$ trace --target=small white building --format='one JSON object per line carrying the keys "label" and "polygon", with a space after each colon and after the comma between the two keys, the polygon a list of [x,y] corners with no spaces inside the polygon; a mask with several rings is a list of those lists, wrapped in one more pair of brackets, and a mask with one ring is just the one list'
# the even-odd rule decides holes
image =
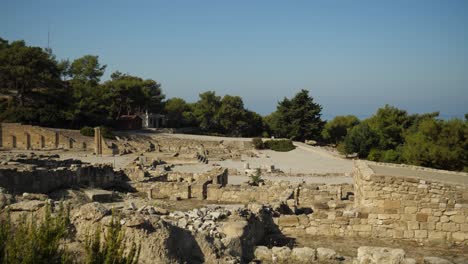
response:
{"label": "small white building", "polygon": [[143,122],[142,123],[143,128],[158,128],[165,127],[166,125],[166,120],[165,115],[160,114],[150,113],[146,112],[145,114],[139,116],[141,117]]}

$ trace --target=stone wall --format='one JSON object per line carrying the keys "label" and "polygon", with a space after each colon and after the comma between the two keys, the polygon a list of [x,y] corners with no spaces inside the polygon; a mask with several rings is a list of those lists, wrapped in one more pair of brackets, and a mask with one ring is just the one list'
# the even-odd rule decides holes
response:
{"label": "stone wall", "polygon": [[121,179],[121,175],[115,172],[111,165],[101,165],[97,166],[89,165],[72,165],[69,167],[59,167],[55,169],[46,169],[30,165],[26,168],[12,168],[8,167],[0,169],[0,186],[12,193],[21,193],[25,192],[40,193],[47,193],[60,188],[76,186],[85,186],[103,188],[112,186]]}
{"label": "stone wall", "polygon": [[135,152],[142,149],[154,149],[155,152],[176,154],[182,156],[189,156],[195,159],[197,154],[212,161],[222,159],[240,157],[240,154],[253,149],[252,143],[249,141],[223,140],[216,140],[210,137],[188,138],[178,135],[164,135],[151,133],[131,134],[124,132],[117,132],[119,139],[118,145],[120,150],[126,150],[130,152]]}
{"label": "stone wall", "polygon": [[367,221],[372,235],[377,236],[410,239],[421,241],[442,241],[468,244],[468,174],[436,170],[411,166],[382,164],[359,161],[355,165],[354,173],[355,189],[355,206],[364,215],[368,215]]}
{"label": "stone wall", "polygon": [[155,199],[177,198],[183,199],[187,199],[191,198],[191,187],[189,183],[185,182],[154,182],[149,190],[148,194],[150,198]]}
{"label": "stone wall", "polygon": [[223,168],[215,168],[205,173],[197,174],[184,174],[178,173],[166,178],[173,181],[158,181],[153,183],[149,189],[143,184],[135,184],[133,185],[138,191],[147,192],[149,197],[153,199],[157,199],[174,198],[178,197],[182,199],[187,199],[194,198],[202,200],[207,198],[207,189],[210,184],[213,184],[222,187],[226,185],[228,180],[227,169]]}
{"label": "stone wall", "polygon": [[[85,151],[94,151],[95,145],[93,137],[82,136],[78,130],[72,130],[48,128],[28,125],[23,125],[19,123],[0,123],[0,148],[5,149],[36,150],[65,149]],[[115,153],[114,149],[108,145],[108,142],[103,141],[102,154],[111,154]]]}
{"label": "stone wall", "polygon": [[252,202],[263,203],[284,202],[289,199],[293,198],[294,194],[295,188],[289,185],[289,183],[278,183],[273,185],[256,186],[242,185],[227,185],[224,187],[218,184],[209,184],[207,188],[207,200],[225,202],[231,202],[247,204]]}
{"label": "stone wall", "polygon": [[425,243],[458,244],[468,245],[468,188],[464,183],[468,178],[468,174],[434,170],[400,165],[381,164],[357,161],[354,170],[355,201],[347,200],[331,200],[327,202],[317,203],[313,202],[316,197],[306,196],[312,198],[313,213],[306,215],[283,215],[274,219],[281,231],[286,234],[297,235],[301,234],[349,237],[361,237],[409,240]]}

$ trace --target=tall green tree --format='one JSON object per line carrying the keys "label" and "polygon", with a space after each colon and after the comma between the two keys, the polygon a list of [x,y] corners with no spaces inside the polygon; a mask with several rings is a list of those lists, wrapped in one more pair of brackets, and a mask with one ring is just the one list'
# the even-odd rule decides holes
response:
{"label": "tall green tree", "polygon": [[216,95],[216,93],[212,91],[207,91],[199,95],[199,100],[195,103],[194,108],[194,113],[200,125],[200,128],[207,131],[216,131],[219,129],[219,125],[216,119],[216,115],[219,110],[221,106],[221,97]]}
{"label": "tall green tree", "polygon": [[379,135],[374,131],[373,131],[366,121],[362,123],[353,127],[347,135],[344,140],[344,150],[346,154],[350,154],[357,153],[359,158],[366,158],[369,154],[372,148],[378,145],[379,141]]}
{"label": "tall green tree", "polygon": [[56,88],[60,86],[60,72],[54,59],[49,53],[38,47],[27,47],[24,41],[15,41],[10,44],[2,38],[0,48],[0,86],[4,92],[14,94],[19,106],[32,105],[34,99],[34,95],[38,93],[41,89]]}
{"label": "tall green tree", "polygon": [[164,97],[161,90],[161,85],[155,81],[150,79],[145,80],[139,77],[127,74],[123,74],[119,72],[114,72],[111,76],[111,80],[106,82],[104,85],[107,95],[106,99],[110,104],[107,105],[112,118],[116,119],[122,115],[135,114],[141,114],[147,111],[150,112],[161,112],[163,107],[162,104]]}
{"label": "tall green tree", "polygon": [[69,68],[69,73],[72,78],[72,82],[78,82],[84,84],[88,86],[95,87],[99,84],[100,79],[103,75],[107,66],[108,65],[101,65],[99,62],[99,57],[92,55],[86,55],[77,59],[72,62]]}
{"label": "tall green tree", "polygon": [[405,163],[442,169],[455,170],[468,170],[468,122],[457,119],[446,121],[427,118],[418,124],[417,130],[412,130],[416,132],[408,133],[405,136],[405,144],[402,149],[402,156]]}
{"label": "tall green tree", "polygon": [[248,122],[250,122],[246,119],[247,115],[242,99],[238,96],[225,95],[221,101],[221,105],[216,116],[220,127],[220,131],[224,133],[238,136],[242,135],[249,125]]}
{"label": "tall green tree", "polygon": [[309,91],[305,90],[302,90],[291,99],[285,98],[280,102],[278,104],[276,113],[273,115],[274,119],[268,119],[272,122],[271,126],[275,135],[281,137],[286,137],[294,140],[319,139],[324,123],[321,119],[321,113],[322,107],[318,104],[314,102],[313,98],[309,96]]}
{"label": "tall green tree", "polygon": [[359,124],[359,120],[356,116],[350,115],[345,116],[337,116],[333,119],[325,124],[322,134],[323,139],[327,142],[337,144],[343,141],[343,140],[349,131],[351,129],[355,126]]}
{"label": "tall green tree", "polygon": [[106,92],[100,84],[100,79],[104,73],[106,65],[101,65],[98,56],[86,55],[76,59],[68,66],[66,62],[60,65],[62,70],[62,77],[68,76],[71,78],[67,82],[71,92],[72,101],[73,105],[67,113],[67,117],[71,122],[71,126],[75,128],[79,128],[86,125],[91,126],[96,126],[110,123],[109,122],[106,98]]}
{"label": "tall green tree", "polygon": [[167,121],[167,125],[170,127],[176,127],[174,128],[192,126],[197,124],[196,118],[193,112],[191,105],[184,100],[180,98],[174,97],[176,98],[171,98],[166,101],[164,105],[164,111],[166,115]]}

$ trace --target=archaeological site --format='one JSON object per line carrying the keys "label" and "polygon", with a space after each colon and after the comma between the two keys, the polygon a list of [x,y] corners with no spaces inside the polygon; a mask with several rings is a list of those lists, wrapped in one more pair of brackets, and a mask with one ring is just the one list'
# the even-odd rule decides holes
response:
{"label": "archaeological site", "polygon": [[412,264],[468,263],[468,174],[411,166],[346,159],[334,152],[321,147],[295,142],[296,149],[287,153],[255,149],[251,139],[164,133],[156,130],[121,131],[115,133],[115,139],[104,139],[99,128],[95,129],[94,137],[83,136],[78,131],[31,126],[14,123],[1,123],[0,128],[0,215],[17,219],[44,215],[45,210],[57,211],[59,206],[67,206],[75,235],[66,242],[66,249],[80,261],[89,230],[108,227],[113,218],[118,215],[128,249],[133,242],[140,246],[138,263],[340,263],[369,264],[373,263]]}

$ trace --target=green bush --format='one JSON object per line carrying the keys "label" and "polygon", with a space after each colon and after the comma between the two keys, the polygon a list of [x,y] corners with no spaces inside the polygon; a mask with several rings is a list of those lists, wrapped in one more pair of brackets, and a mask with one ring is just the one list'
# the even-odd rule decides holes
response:
{"label": "green bush", "polygon": [[103,240],[101,237],[101,230],[99,225],[93,235],[88,236],[85,242],[86,256],[86,264],[92,264],[111,263],[118,264],[134,264],[138,263],[140,248],[134,241],[129,251],[125,254],[125,233],[120,223],[120,219],[115,217],[113,213],[110,225],[107,229]]}
{"label": "green bush", "polygon": [[260,138],[253,138],[252,141],[252,145],[253,143],[254,148],[260,150],[265,148],[265,146],[262,139]]}
{"label": "green bush", "polygon": [[257,186],[261,183],[259,182],[263,182],[261,175],[261,169],[259,168],[257,168],[255,174],[251,175],[250,177],[250,181],[253,186]]}
{"label": "green bush", "polygon": [[47,205],[44,217],[41,221],[36,221],[33,215],[28,221],[26,215],[17,223],[13,225],[8,212],[6,217],[0,220],[0,263],[70,263],[72,260],[70,255],[66,253],[65,248],[61,245],[64,239],[68,238],[70,224],[68,211],[62,205],[59,210],[53,218],[50,207],[51,206]]}
{"label": "green bush", "polygon": [[292,142],[293,141],[286,139],[282,139],[284,140],[269,140],[264,142],[265,148],[270,149],[276,151],[283,152],[287,152],[295,149],[295,147]]}
{"label": "green bush", "polygon": [[94,128],[93,128],[86,126],[80,129],[80,134],[84,136],[93,137],[94,137]]}
{"label": "green bush", "polygon": [[112,129],[108,127],[101,126],[101,133],[102,137],[109,139],[115,139],[115,135],[113,133]]}

